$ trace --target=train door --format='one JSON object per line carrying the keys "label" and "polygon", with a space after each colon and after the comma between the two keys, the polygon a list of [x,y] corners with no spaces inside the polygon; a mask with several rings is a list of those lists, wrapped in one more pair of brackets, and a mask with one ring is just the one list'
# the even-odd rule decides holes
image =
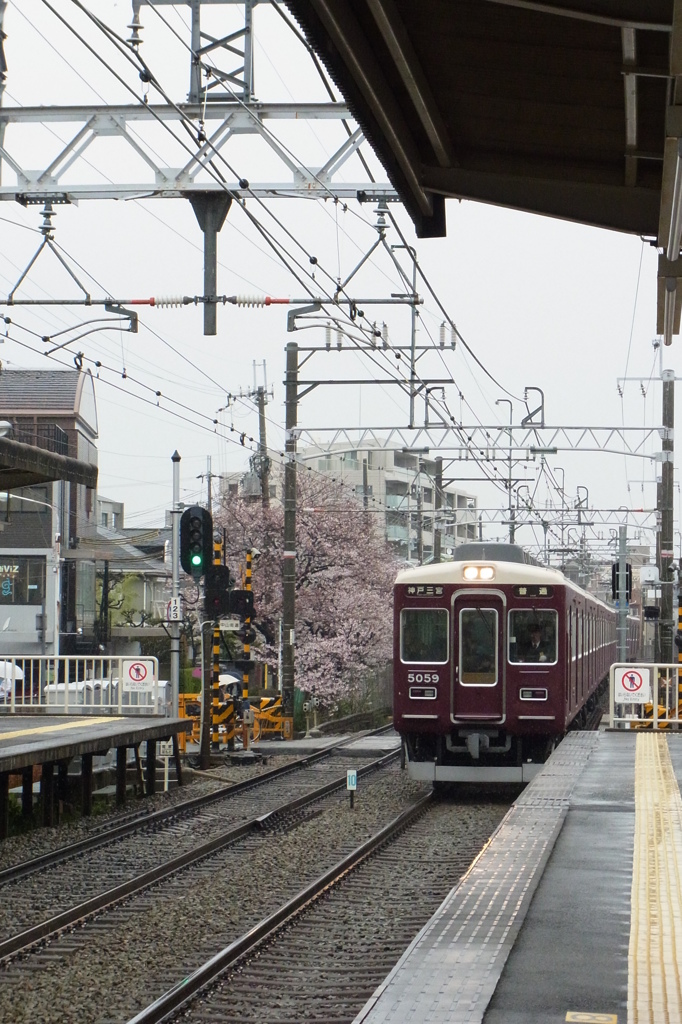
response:
{"label": "train door", "polygon": [[452,702],[452,717],[457,720],[502,721],[505,715],[505,646],[504,642],[505,602],[502,594],[466,591],[453,595],[453,646],[454,664]]}

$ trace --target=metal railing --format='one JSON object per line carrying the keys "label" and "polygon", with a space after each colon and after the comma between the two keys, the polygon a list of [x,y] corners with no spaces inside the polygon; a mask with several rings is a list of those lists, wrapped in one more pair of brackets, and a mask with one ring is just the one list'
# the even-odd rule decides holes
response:
{"label": "metal railing", "polygon": [[614,663],[610,670],[610,728],[637,728],[679,730],[682,724],[682,663]]}
{"label": "metal railing", "polygon": [[69,714],[88,713],[96,710],[121,715],[170,714],[170,684],[158,680],[158,662],[157,658],[124,656],[118,657],[38,656],[0,659],[0,713],[19,714],[28,710],[43,710],[53,714]]}

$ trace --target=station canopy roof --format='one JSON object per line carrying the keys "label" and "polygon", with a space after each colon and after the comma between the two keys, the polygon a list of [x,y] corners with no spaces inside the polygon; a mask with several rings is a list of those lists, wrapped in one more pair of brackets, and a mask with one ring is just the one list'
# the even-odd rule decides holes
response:
{"label": "station canopy roof", "polygon": [[445,235],[444,196],[465,198],[653,237],[665,246],[670,215],[670,194],[661,205],[662,182],[675,173],[682,119],[676,119],[676,75],[682,75],[682,0],[448,0],[286,0],[343,94],[385,167],[422,236]]}

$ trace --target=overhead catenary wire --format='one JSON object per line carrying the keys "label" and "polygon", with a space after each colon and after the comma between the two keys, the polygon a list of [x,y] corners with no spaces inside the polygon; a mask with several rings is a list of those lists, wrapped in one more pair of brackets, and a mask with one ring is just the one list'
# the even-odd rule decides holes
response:
{"label": "overhead catenary wire", "polygon": [[[265,233],[264,230],[260,224],[256,221],[256,225],[266,239],[269,245],[273,246],[274,251],[276,251],[278,256],[279,256],[280,260],[281,260],[286,263],[285,264],[290,272],[292,272],[292,268],[290,264],[286,262],[285,258],[283,254],[283,250],[280,243],[276,243],[266,231]],[[226,165],[231,171],[231,173],[235,173],[233,168],[229,168],[229,166],[222,156],[222,155],[219,154],[219,158],[224,161]],[[164,95],[163,90],[161,90],[157,83],[154,80],[155,87],[159,88],[159,92],[160,90],[163,96]],[[296,276],[299,281],[303,284],[304,283],[299,276],[295,273],[294,272],[294,276]],[[85,11],[82,4],[79,3],[75,4],[81,8],[81,9]],[[275,220],[278,224],[278,226],[282,227],[281,222],[279,222],[276,217]],[[432,293],[434,296],[435,298],[435,292],[434,294],[433,289],[430,289]],[[45,4],[52,10],[53,10],[49,4]],[[89,17],[92,17],[89,12],[84,12],[87,13]],[[177,138],[174,133],[171,132],[174,138]],[[331,280],[332,278],[332,276],[328,274],[327,275]],[[119,81],[123,81],[119,78],[121,77],[117,75],[117,76],[119,79]],[[499,385],[497,381],[494,382],[499,386]],[[451,324],[452,322],[449,317],[447,318],[450,320]],[[489,374],[493,380],[492,375]],[[43,0],[43,2],[46,2],[46,0]],[[128,59],[130,59],[130,56],[128,56]],[[417,375],[417,379],[421,379],[418,377]],[[307,251],[306,252],[308,251],[304,249],[303,251]],[[423,272],[421,272],[422,274],[423,277]],[[454,329],[454,325],[453,323],[453,327]],[[94,17],[93,20],[95,20]],[[113,73],[116,74],[116,72]],[[121,84],[126,84],[124,83],[123,83]],[[305,269],[303,268],[302,268],[300,269]],[[309,275],[308,275],[306,276],[311,276]],[[300,263],[299,266],[300,268]]]}

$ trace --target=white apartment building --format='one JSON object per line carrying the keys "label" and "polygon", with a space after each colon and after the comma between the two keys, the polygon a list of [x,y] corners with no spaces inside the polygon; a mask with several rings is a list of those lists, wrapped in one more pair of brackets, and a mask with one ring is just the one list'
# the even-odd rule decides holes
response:
{"label": "white apartment building", "polygon": [[[435,526],[439,525],[441,530],[441,557],[446,560],[457,545],[478,537],[477,498],[448,481],[442,486],[440,508],[436,517],[436,460],[431,455],[369,447],[362,450],[350,450],[340,445],[329,450],[311,446],[297,453],[297,461],[334,478],[352,491],[360,501],[366,500],[387,540],[395,548],[397,557],[409,561],[428,561],[433,555]],[[232,473],[221,476],[221,491],[225,492],[260,501],[260,481],[255,474],[248,472],[244,474]],[[280,482],[270,477],[270,497],[273,502],[281,501]]]}

